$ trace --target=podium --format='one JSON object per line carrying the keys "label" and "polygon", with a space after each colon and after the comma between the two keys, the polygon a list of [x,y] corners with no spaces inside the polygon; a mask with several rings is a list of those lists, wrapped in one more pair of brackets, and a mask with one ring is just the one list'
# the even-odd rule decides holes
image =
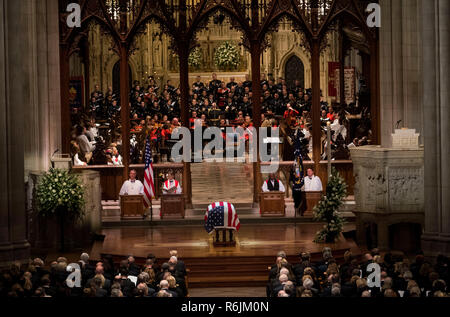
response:
{"label": "podium", "polygon": [[180,217],[184,219],[185,215],[185,210],[184,195],[182,194],[163,194],[161,197],[161,212],[160,216],[162,220],[165,216],[182,216]]}
{"label": "podium", "polygon": [[313,209],[321,199],[323,195],[323,192],[321,191],[307,191],[303,193],[305,193],[306,203],[306,209],[303,215],[304,216],[313,216]]}
{"label": "podium", "polygon": [[277,191],[272,191],[268,192],[262,192],[260,195],[260,210],[261,216],[285,216],[285,193]]}
{"label": "podium", "polygon": [[144,216],[144,212],[143,195],[121,195],[120,198],[121,218],[126,219],[141,218]]}

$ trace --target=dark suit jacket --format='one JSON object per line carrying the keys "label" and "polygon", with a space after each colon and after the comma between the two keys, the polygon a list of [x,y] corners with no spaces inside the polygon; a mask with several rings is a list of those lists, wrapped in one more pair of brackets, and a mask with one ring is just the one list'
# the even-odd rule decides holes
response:
{"label": "dark suit jacket", "polygon": [[130,263],[128,270],[128,274],[134,276],[138,276],[140,274],[140,270],[141,271],[139,266],[134,263],[132,263],[131,265]]}
{"label": "dark suit jacket", "polygon": [[[105,279],[104,286],[103,284],[103,289],[104,289],[109,293],[111,286],[111,281],[109,279]],[[86,286],[89,287],[91,282],[93,281],[93,277],[92,279],[90,279],[86,282]]]}
{"label": "dark suit jacket", "polygon": [[128,278],[124,279],[122,277],[119,282],[121,286],[122,294],[123,292],[124,297],[132,297],[133,295],[133,291],[135,287],[134,283],[130,280]]}
{"label": "dark suit jacket", "polygon": [[165,291],[173,295],[171,296],[174,297],[178,297],[177,291],[176,293],[175,291],[168,289],[164,289]]}
{"label": "dark suit jacket", "polygon": [[100,289],[97,289],[95,296],[96,297],[106,297],[108,296],[108,292],[104,289],[102,288],[98,288]]}
{"label": "dark suit jacket", "polygon": [[186,271],[186,267],[184,261],[180,260],[178,260],[176,266],[175,265],[175,270],[183,276],[183,277],[186,276],[187,272]]}

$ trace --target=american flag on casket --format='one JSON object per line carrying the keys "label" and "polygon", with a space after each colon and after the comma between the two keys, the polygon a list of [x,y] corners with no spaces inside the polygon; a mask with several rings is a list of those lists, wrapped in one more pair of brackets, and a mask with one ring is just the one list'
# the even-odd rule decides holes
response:
{"label": "american flag on casket", "polygon": [[205,228],[208,233],[211,233],[215,228],[219,228],[232,229],[239,230],[240,224],[236,211],[234,207],[231,203],[225,202],[216,202],[209,205],[205,214]]}

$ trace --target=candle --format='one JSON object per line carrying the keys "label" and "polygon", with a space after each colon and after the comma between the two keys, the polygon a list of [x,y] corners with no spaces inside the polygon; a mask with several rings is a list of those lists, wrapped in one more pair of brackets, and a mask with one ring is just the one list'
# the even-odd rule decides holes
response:
{"label": "candle", "polygon": [[327,169],[328,177],[332,176],[331,175],[331,125],[329,120],[327,123],[327,161],[328,161],[327,165]]}

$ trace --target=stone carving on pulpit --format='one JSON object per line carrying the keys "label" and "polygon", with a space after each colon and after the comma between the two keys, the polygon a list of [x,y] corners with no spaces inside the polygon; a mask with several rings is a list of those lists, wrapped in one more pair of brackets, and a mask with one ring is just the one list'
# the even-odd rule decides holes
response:
{"label": "stone carving on pulpit", "polygon": [[422,170],[417,168],[407,168],[391,169],[389,171],[389,192],[390,204],[394,206],[396,210],[404,209],[407,210],[416,209],[421,206],[421,197],[416,193],[420,192],[423,180]]}
{"label": "stone carving on pulpit", "polygon": [[355,209],[358,243],[365,243],[365,228],[371,224],[376,224],[378,237],[377,246],[381,249],[389,249],[389,226],[401,223],[424,224],[424,174],[423,147],[415,149],[390,148],[368,145],[350,149],[356,183],[355,184]]}

